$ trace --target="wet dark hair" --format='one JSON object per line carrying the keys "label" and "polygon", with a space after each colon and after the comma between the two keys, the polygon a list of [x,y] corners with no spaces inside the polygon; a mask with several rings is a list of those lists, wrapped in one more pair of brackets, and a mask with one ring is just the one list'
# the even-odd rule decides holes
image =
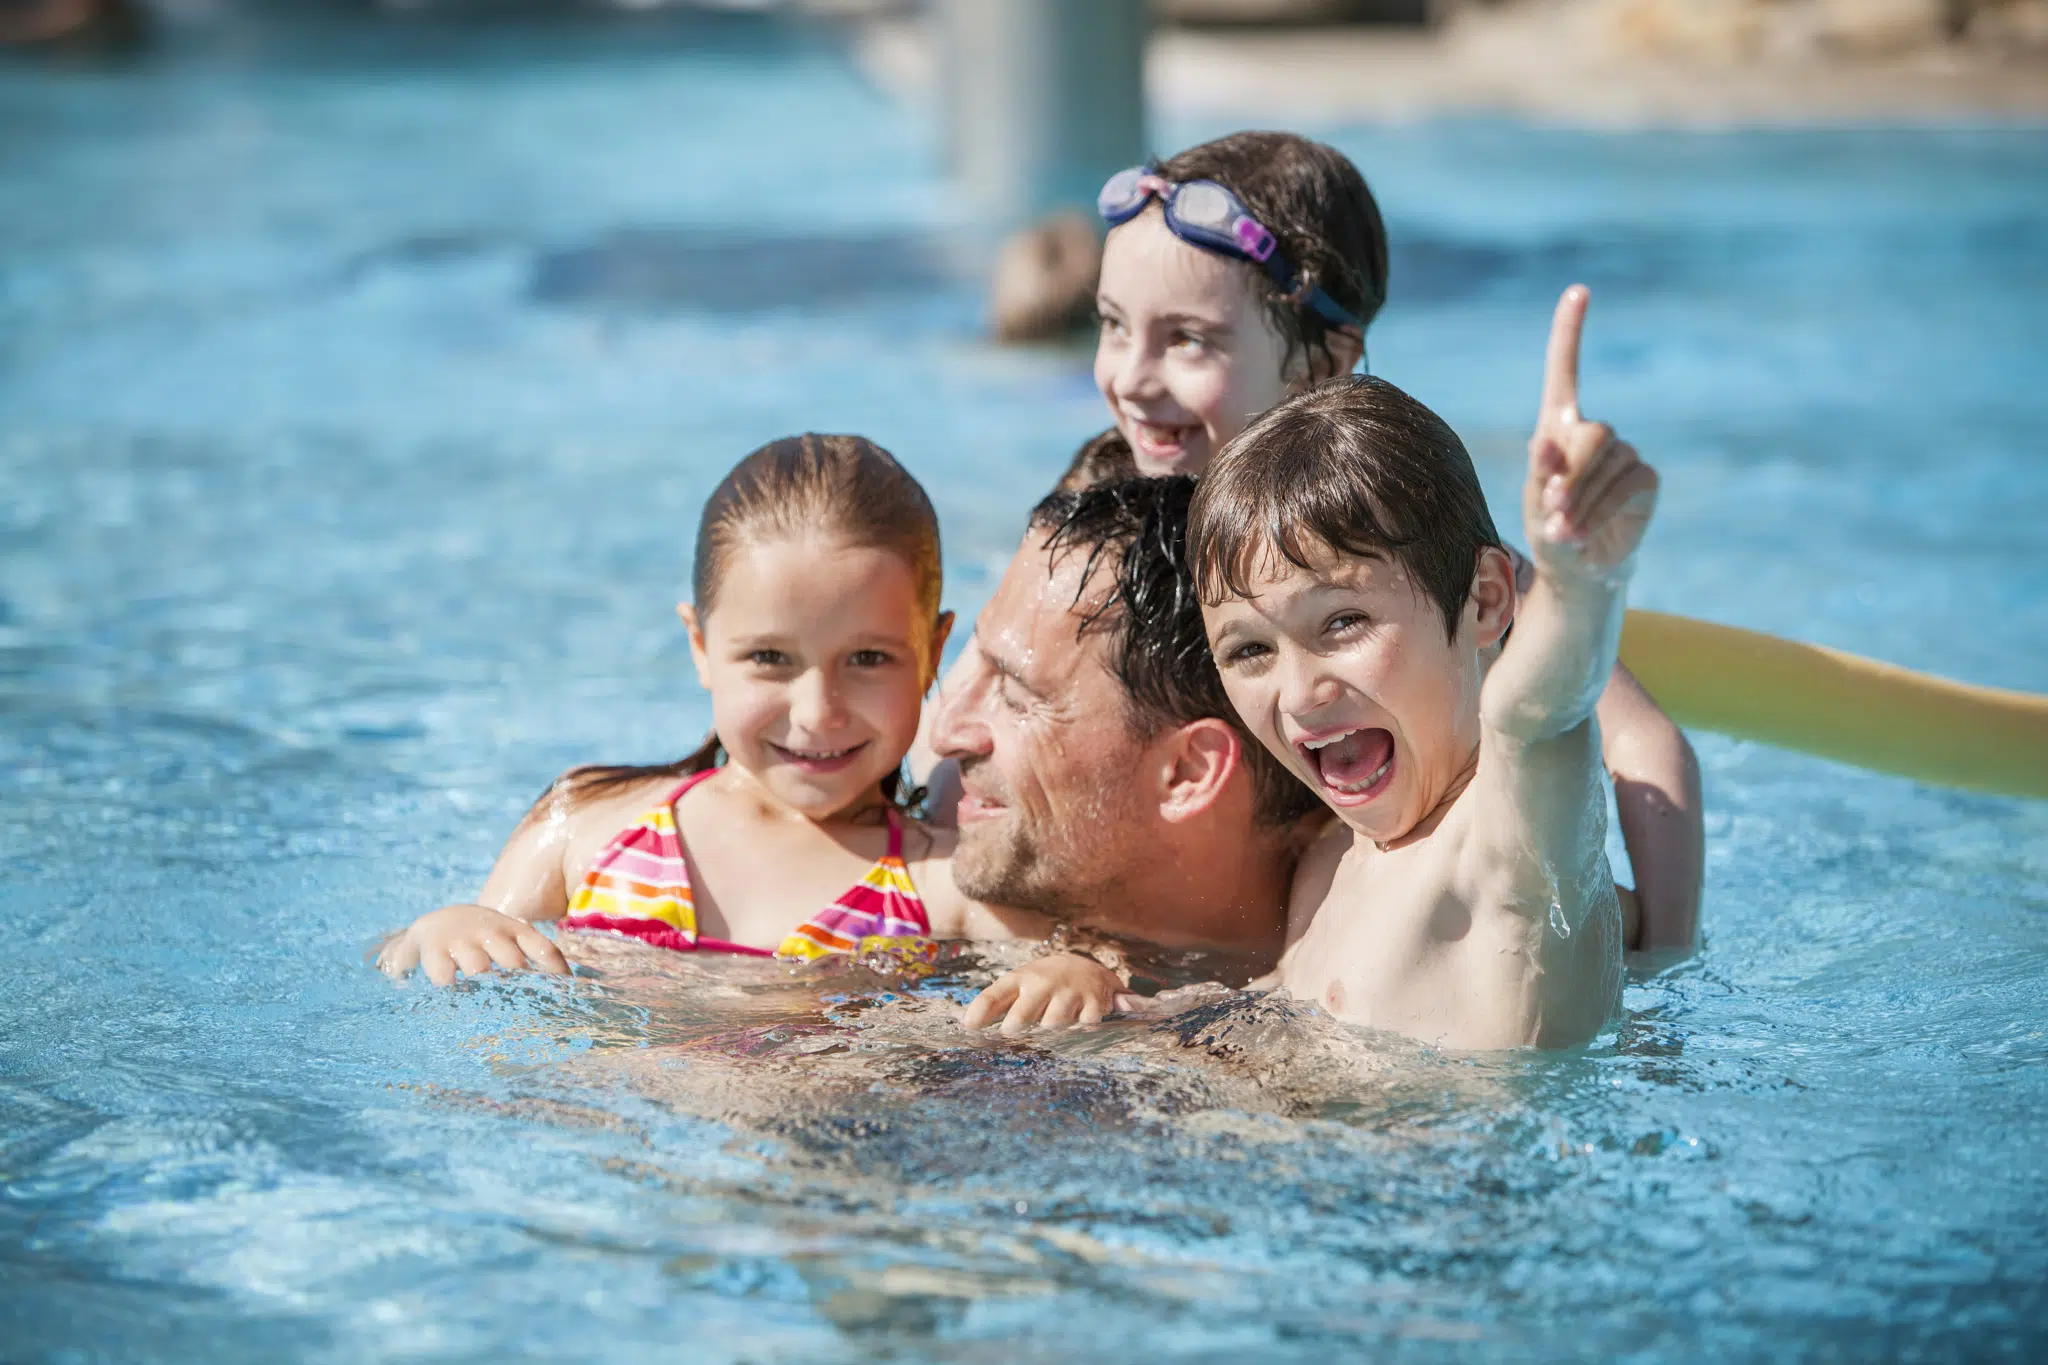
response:
{"label": "wet dark hair", "polygon": [[[713,612],[727,567],[739,548],[810,534],[897,553],[914,573],[920,618],[937,622],[943,580],[938,516],[921,485],[886,450],[860,436],[811,434],[771,441],[743,458],[714,490],[701,513],[693,562],[692,595],[700,626]],[[574,769],[564,780],[574,794],[591,793],[657,776],[686,776],[718,766],[725,754],[715,730],[697,751],[673,763],[656,765],[592,765]],[[894,772],[883,779],[883,795],[900,805],[910,806],[921,796]]]}
{"label": "wet dark hair", "polygon": [[1378,557],[1400,564],[1443,614],[1447,632],[1454,640],[1482,549],[1502,546],[1469,455],[1454,431],[1423,404],[1381,379],[1342,377],[1315,386],[1270,409],[1224,447],[1203,477],[1190,509],[1188,535],[1192,570],[1202,601],[1251,596],[1251,577],[1277,557],[1305,570],[1319,551]]}
{"label": "wet dark hair", "polygon": [[1238,733],[1243,760],[1253,780],[1255,816],[1265,825],[1286,826],[1319,808],[1317,798],[1251,735],[1231,705],[1211,654],[1186,555],[1189,506],[1196,480],[1185,476],[1129,479],[1080,489],[1055,491],[1034,508],[1030,523],[1052,555],[1083,553],[1082,592],[1106,564],[1114,577],[1111,592],[1082,618],[1081,633],[1108,631],[1109,667],[1126,694],[1128,723],[1135,734],[1148,738],[1166,728],[1209,718],[1222,719]]}
{"label": "wet dark hair", "polygon": [[1288,343],[1288,356],[1320,348],[1326,364],[1336,363],[1328,344],[1333,325],[1302,301],[1318,285],[1368,327],[1387,299],[1388,247],[1384,223],[1378,205],[1358,168],[1336,148],[1291,133],[1247,130],[1195,146],[1157,164],[1158,174],[1175,182],[1210,178],[1228,188],[1276,238],[1280,250],[1299,275],[1295,296],[1283,295],[1261,267],[1243,264],[1262,292],[1275,330]]}
{"label": "wet dark hair", "polygon": [[1117,428],[1113,427],[1089,439],[1080,446],[1066,471],[1055,486],[1055,491],[1073,491],[1140,476],[1129,444]]}

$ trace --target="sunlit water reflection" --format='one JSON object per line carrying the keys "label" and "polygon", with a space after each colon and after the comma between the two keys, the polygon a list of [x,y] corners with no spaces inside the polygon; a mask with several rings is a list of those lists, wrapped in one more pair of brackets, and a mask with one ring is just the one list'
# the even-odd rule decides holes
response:
{"label": "sunlit water reflection", "polygon": [[[756,442],[804,426],[872,434],[926,479],[946,521],[950,604],[972,613],[1033,499],[1100,417],[1080,359],[980,347],[928,121],[863,88],[827,40],[737,20],[620,30],[318,32],[195,42],[130,71],[0,72],[0,1184],[0,1356],[141,1359],[625,1358],[658,1353],[704,1360],[1171,1358],[2033,1358],[2048,1344],[2048,1198],[2038,1137],[2048,1113],[2048,806],[1950,794],[1703,736],[1711,835],[1706,951],[1630,992],[1619,1028],[1580,1054],[1466,1059],[1344,1029],[1289,1001],[1246,997],[1043,1042],[966,1037],[949,1014],[987,972],[965,958],[926,981],[597,952],[582,978],[394,989],[361,964],[377,934],[473,887],[524,803],[570,762],[671,756],[706,723],[674,617],[696,508],[718,474]],[[1335,135],[1373,177],[1397,232],[1393,302],[1373,341],[1376,365],[1457,423],[1507,508],[1553,292],[1571,276],[1596,288],[1586,399],[1658,458],[1668,482],[1637,599],[2011,686],[2047,688],[2048,135],[1997,131],[1592,137],[1476,123]]]}

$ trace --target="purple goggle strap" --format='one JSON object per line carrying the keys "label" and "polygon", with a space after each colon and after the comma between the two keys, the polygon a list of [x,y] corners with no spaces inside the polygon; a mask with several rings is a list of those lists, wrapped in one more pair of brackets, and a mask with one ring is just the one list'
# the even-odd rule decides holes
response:
{"label": "purple goggle strap", "polygon": [[[1277,251],[1277,238],[1248,212],[1232,192],[1217,182],[1206,182],[1224,196],[1232,218],[1227,228],[1221,230],[1187,222],[1173,209],[1181,186],[1147,170],[1140,170],[1128,194],[1112,194],[1131,170],[1111,176],[1098,197],[1098,214],[1114,227],[1137,215],[1149,198],[1157,196],[1166,212],[1168,226],[1180,237],[1198,248],[1235,254],[1263,266],[1283,292],[1292,296],[1300,285],[1295,270]],[[1357,318],[1317,285],[1303,301],[1333,325],[1365,330]]]}

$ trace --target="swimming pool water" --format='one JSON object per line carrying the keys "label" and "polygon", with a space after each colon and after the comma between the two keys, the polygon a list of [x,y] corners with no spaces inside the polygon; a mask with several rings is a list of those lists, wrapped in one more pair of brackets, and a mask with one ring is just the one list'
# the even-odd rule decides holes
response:
{"label": "swimming pool water", "polygon": [[[966,968],[904,995],[857,973],[793,983],[752,964],[616,964],[601,978],[395,989],[361,963],[378,934],[474,887],[523,804],[564,765],[679,753],[706,724],[674,615],[698,503],[730,462],[763,439],[806,427],[865,432],[923,477],[945,518],[949,603],[971,613],[1033,500],[1100,416],[1080,357],[985,348],[928,117],[865,88],[828,37],[747,18],[618,26],[272,24],[203,30],[126,70],[0,68],[0,1358],[30,1360],[679,1359],[2033,1359],[2048,1349],[2048,805],[1956,794],[1701,735],[1711,837],[1704,951],[1631,989],[1617,1030],[1580,1053],[1466,1059],[1343,1029],[1286,1002],[1246,1000],[1038,1044],[968,1038],[944,1014]],[[2048,690],[2048,133],[1998,129],[1601,136],[1478,122],[1323,131],[1361,161],[1394,226],[1393,300],[1372,341],[1376,368],[1439,408],[1468,436],[1498,507],[1510,506],[1551,299],[1573,277],[1594,285],[1586,405],[1636,438],[1667,478],[1635,600],[2008,686]],[[1223,130],[1167,121],[1171,145]]]}

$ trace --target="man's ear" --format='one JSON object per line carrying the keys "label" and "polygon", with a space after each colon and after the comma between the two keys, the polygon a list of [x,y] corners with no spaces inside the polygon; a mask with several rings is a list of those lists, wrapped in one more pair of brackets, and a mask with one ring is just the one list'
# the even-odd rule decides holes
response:
{"label": "man's ear", "polygon": [[1485,649],[1502,640],[1513,621],[1517,603],[1514,564],[1505,550],[1489,545],[1479,552],[1473,583],[1465,607],[1460,627],[1470,632],[1469,639],[1475,647]]}
{"label": "man's ear", "polygon": [[1331,378],[1350,374],[1356,367],[1364,352],[1363,333],[1353,329],[1332,327],[1326,330],[1324,343],[1305,348],[1306,365],[1299,371],[1305,387]]}
{"label": "man's ear", "polygon": [[677,614],[686,626],[693,661],[700,684],[706,691],[710,690],[708,653],[699,616],[692,603],[682,602],[677,605]]}
{"label": "man's ear", "polygon": [[937,678],[940,668],[944,649],[956,620],[955,612],[942,610],[937,619],[931,639],[924,680],[924,688],[928,691]]}
{"label": "man's ear", "polygon": [[1228,723],[1213,717],[1193,721],[1168,730],[1155,744],[1161,816],[1171,824],[1196,818],[1216,806],[1242,762],[1241,737]]}

